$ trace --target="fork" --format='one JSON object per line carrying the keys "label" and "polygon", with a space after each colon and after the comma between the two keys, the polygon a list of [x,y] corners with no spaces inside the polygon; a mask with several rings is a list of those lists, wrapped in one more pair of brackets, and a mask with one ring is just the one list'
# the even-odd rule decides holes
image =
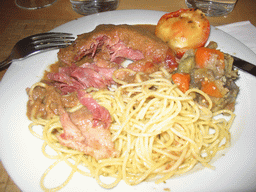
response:
{"label": "fork", "polygon": [[13,60],[21,60],[41,52],[55,49],[67,47],[69,45],[74,41],[75,37],[72,37],[72,34],[68,33],[54,32],[48,32],[46,33],[42,33],[26,37],[26,38],[22,39],[16,43],[12,50],[10,55],[4,61],[0,62],[0,72],[8,67],[9,67]]}

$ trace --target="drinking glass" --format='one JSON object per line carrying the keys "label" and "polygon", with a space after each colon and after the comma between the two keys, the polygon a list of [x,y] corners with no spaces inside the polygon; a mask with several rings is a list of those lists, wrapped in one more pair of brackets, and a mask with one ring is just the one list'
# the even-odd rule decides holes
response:
{"label": "drinking glass", "polygon": [[15,4],[19,7],[25,9],[29,9],[31,10],[38,9],[50,6],[51,5],[57,1],[58,0],[15,0]]}
{"label": "drinking glass", "polygon": [[189,9],[190,8],[197,8],[204,12],[206,16],[212,17],[217,16],[224,16],[228,14],[233,10],[237,0],[185,0],[185,2]]}
{"label": "drinking glass", "polygon": [[95,13],[109,11],[114,10],[117,8],[118,4],[119,1],[117,0],[70,0],[73,10],[80,14],[85,15],[89,15]]}

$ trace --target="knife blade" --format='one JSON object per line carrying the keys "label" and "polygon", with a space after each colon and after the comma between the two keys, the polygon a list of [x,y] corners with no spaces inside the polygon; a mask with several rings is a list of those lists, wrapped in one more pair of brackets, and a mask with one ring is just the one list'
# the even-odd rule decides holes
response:
{"label": "knife blade", "polygon": [[232,55],[232,56],[234,59],[233,66],[235,66],[240,69],[256,77],[256,66],[253,64],[239,58]]}

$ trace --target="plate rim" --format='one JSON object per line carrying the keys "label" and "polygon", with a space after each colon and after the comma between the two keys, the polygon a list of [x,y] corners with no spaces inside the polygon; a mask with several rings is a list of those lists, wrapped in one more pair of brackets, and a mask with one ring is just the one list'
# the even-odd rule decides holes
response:
{"label": "plate rim", "polygon": [[[88,20],[95,17],[103,17],[108,16],[112,14],[129,14],[133,13],[140,14],[138,13],[148,14],[152,14],[154,13],[160,15],[165,13],[167,12],[148,10],[115,10],[117,11],[106,12],[93,15],[79,18],[79,19],[71,21],[60,26],[50,31],[56,31],[64,29],[62,28],[71,24],[73,25],[77,23],[78,22],[85,20]],[[7,88],[3,85],[3,81],[4,83],[11,79],[11,73],[18,72],[21,67],[23,66],[18,66],[19,62],[14,62],[15,65],[10,66],[10,70],[8,69],[2,80],[0,84],[0,91],[5,88]],[[3,158],[3,151],[1,147],[0,156],[1,160],[4,166],[9,168],[8,162],[8,159]],[[14,182],[18,184],[19,187],[23,185],[20,185],[21,181],[22,183],[22,179],[18,179],[13,175],[15,174],[12,170],[9,175],[13,178],[15,178],[14,181]],[[247,48],[250,53],[247,54],[253,54],[255,55],[253,57],[249,57],[249,59],[249,60],[253,58],[254,57],[256,58],[255,52],[254,54],[253,52],[253,51],[247,47],[241,42],[239,40],[235,40],[235,43],[243,44],[246,50]],[[224,32],[219,29],[216,29],[216,27],[211,26],[211,30],[220,30],[220,31],[230,37],[227,37],[233,39],[235,38],[233,37],[228,34]],[[250,79],[252,78],[248,77],[250,81]],[[244,57],[246,56],[243,56],[240,58]],[[244,58],[244,59],[248,59],[248,58]],[[0,130],[2,129],[0,126]],[[254,93],[252,94],[255,94],[255,90]],[[239,52],[238,55],[239,57]],[[7,171],[9,174],[8,170]],[[1,120],[1,116],[0,118]],[[1,135],[0,137],[1,139]],[[1,144],[1,140],[0,142]]]}

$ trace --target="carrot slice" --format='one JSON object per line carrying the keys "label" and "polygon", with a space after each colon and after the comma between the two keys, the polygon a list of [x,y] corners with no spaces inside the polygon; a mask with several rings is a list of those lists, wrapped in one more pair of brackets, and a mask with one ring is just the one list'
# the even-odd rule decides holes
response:
{"label": "carrot slice", "polygon": [[172,75],[173,82],[178,85],[179,89],[184,93],[189,89],[190,81],[190,74],[186,73],[176,73]]}
{"label": "carrot slice", "polygon": [[203,83],[202,81],[202,86],[201,90],[210,96],[216,97],[218,98],[222,98],[223,96],[218,88],[214,82],[212,82],[204,81]]}
{"label": "carrot slice", "polygon": [[212,56],[212,54],[214,54],[218,55],[218,60],[223,60],[223,66],[222,66],[224,70],[225,65],[224,62],[224,55],[221,51],[217,50],[204,47],[200,47],[202,48],[198,48],[195,55],[196,66],[200,68],[205,68],[207,64],[207,63],[210,59]]}

